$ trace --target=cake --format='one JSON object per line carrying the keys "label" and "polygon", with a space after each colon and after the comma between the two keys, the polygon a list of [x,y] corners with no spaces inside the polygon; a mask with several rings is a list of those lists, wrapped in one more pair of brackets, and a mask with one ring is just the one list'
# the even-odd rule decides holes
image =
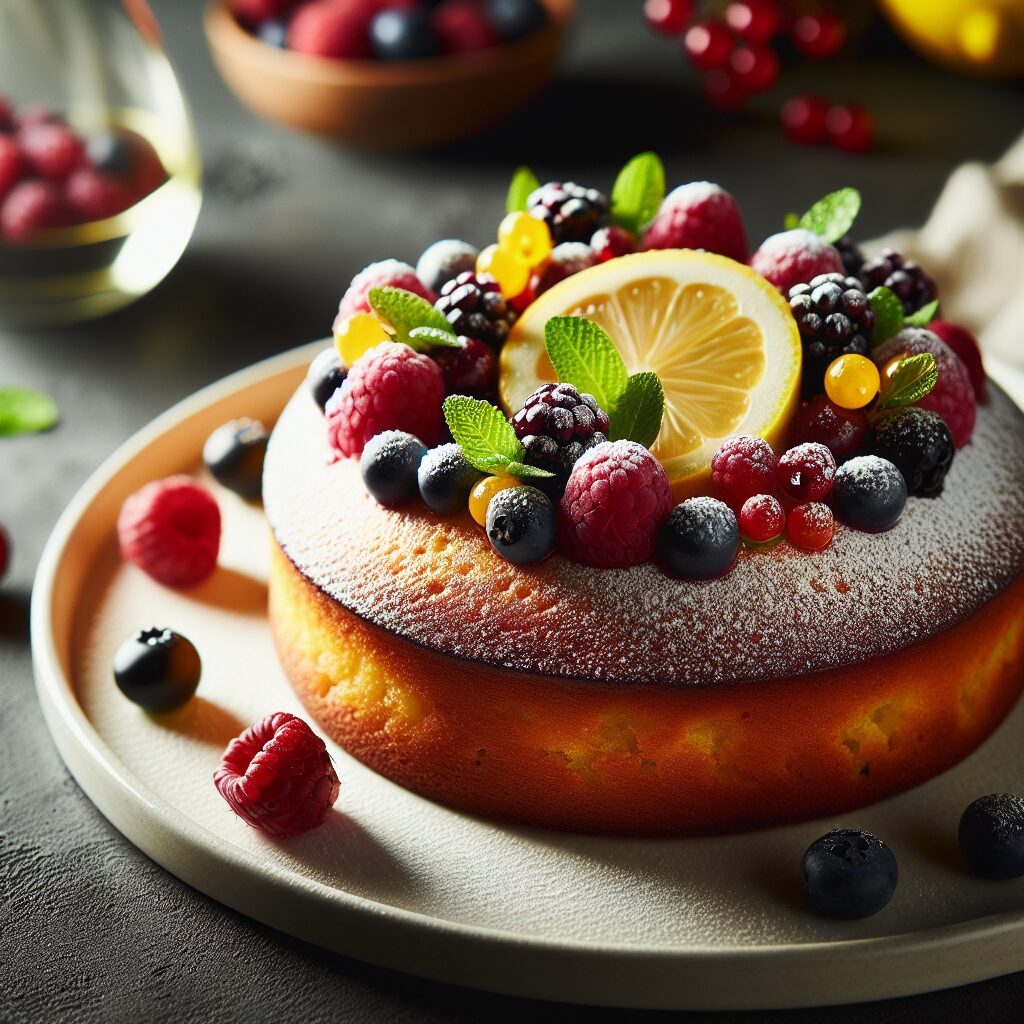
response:
{"label": "cake", "polygon": [[[911,326],[871,350],[880,364],[863,414],[871,434],[852,447],[840,429],[822,446],[815,410],[854,424],[852,386],[870,378],[859,338],[827,360],[800,318],[846,253],[825,241],[784,286],[760,260],[758,276],[734,259],[697,253],[723,236],[718,234],[657,252],[662,293],[673,279],[704,316],[717,284],[690,293],[693,272],[733,288],[737,309],[716,346],[743,343],[737,323],[745,317],[762,336],[757,358],[771,363],[792,339],[773,309],[795,319],[796,378],[763,370],[749,386],[744,416],[755,415],[758,381],[773,379],[772,428],[757,432],[781,452],[791,439],[822,448],[829,466],[812,494],[806,481],[774,491],[790,525],[790,542],[765,543],[753,537],[746,500],[711,463],[730,431],[703,439],[686,458],[669,446],[680,432],[671,371],[663,369],[667,411],[646,447],[635,438],[595,439],[573,453],[566,477],[532,475],[543,463],[529,442],[501,462],[500,473],[529,488],[533,507],[559,519],[544,556],[518,560],[492,521],[497,496],[489,498],[485,531],[471,517],[464,492],[485,473],[451,484],[460,501],[442,507],[424,482],[422,451],[443,440],[419,402],[435,402],[430,356],[398,353],[411,383],[390,413],[372,374],[398,345],[372,336],[324,408],[303,385],[273,429],[264,468],[263,499],[273,536],[269,615],[279,656],[296,692],[322,731],[369,767],[404,787],[461,811],[509,822],[591,832],[666,835],[730,831],[839,813],[907,789],[950,767],[980,745],[1012,707],[1024,682],[1024,418],[997,386],[977,409],[962,362],[903,305]],[[544,302],[603,324],[623,352],[607,302],[574,307],[581,290],[643,268],[643,257],[611,255],[538,288],[559,250],[541,246],[524,284],[503,262],[511,229],[504,225],[497,250],[479,256],[503,299],[525,311],[506,337],[483,339],[502,360],[501,398],[518,427],[508,396],[523,384],[524,347]],[[573,518],[601,463],[629,451],[654,464],[653,497],[633,517],[657,519],[646,553],[616,540],[615,559],[603,561]],[[679,571],[708,561],[679,560],[679,523],[710,512],[738,536],[720,572]],[[346,295],[336,336],[349,353],[374,312],[396,339],[410,339],[410,323],[379,292]],[[401,431],[424,497],[379,488],[369,441],[381,429]],[[870,523],[840,488],[869,486],[880,465],[903,489],[894,517]],[[829,525],[818,551],[801,550],[794,512],[814,507]],[[459,416],[468,409],[490,422],[497,415],[448,397],[444,410],[462,455],[473,452]],[[671,194],[660,206],[658,232],[695,232]],[[524,204],[560,246],[561,223],[542,202],[545,186]],[[415,308],[436,335],[437,319],[423,312],[437,286],[420,263]],[[597,197],[588,231],[608,232],[608,212]],[[458,325],[465,314],[442,295],[434,308]],[[927,385],[906,391],[911,370],[936,369]],[[722,204],[716,187],[700,183],[697,202]],[[903,434],[882,423],[895,415],[905,389]],[[863,313],[854,285],[847,284],[850,317]],[[482,335],[501,317],[476,321]],[[885,316],[877,291],[868,308]],[[830,502],[842,520],[832,534]],[[644,278],[621,293],[636,298]]]}

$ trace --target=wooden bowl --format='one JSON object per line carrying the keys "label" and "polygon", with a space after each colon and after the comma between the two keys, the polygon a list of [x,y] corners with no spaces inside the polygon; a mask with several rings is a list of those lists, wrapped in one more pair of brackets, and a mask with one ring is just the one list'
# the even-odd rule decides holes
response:
{"label": "wooden bowl", "polygon": [[471,136],[510,116],[539,94],[550,81],[574,0],[543,0],[551,15],[549,24],[524,39],[481,52],[398,63],[317,58],[269,46],[241,28],[223,0],[212,0],[205,12],[205,29],[216,66],[235,95],[257,114],[294,128],[334,137],[357,146],[379,149],[414,149],[440,145]]}

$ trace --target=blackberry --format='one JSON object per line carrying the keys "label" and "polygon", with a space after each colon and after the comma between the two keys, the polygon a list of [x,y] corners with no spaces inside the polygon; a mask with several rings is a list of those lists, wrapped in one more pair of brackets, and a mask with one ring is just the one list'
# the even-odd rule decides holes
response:
{"label": "blackberry", "polygon": [[487,277],[478,277],[471,271],[466,271],[444,284],[435,305],[436,309],[443,314],[458,334],[484,342],[499,349],[506,339],[517,315],[504,298],[497,283]]}
{"label": "blackberry", "polygon": [[833,244],[842,259],[846,275],[858,278],[866,259],[861,249],[847,234]]}
{"label": "blackberry", "polygon": [[978,876],[991,879],[1009,879],[1024,876],[1024,797],[1016,794],[998,793],[981,797],[970,804],[964,811],[959,824],[959,845],[970,869]]}
{"label": "blackberry", "polygon": [[809,282],[792,286],[789,295],[790,307],[799,328],[804,352],[803,380],[805,397],[822,392],[825,371],[833,360],[844,354],[867,355],[874,318],[864,287],[857,278],[831,273],[817,276]]}
{"label": "blackberry", "polygon": [[892,249],[885,249],[881,255],[865,263],[861,269],[859,276],[865,290],[869,292],[877,287],[884,286],[896,294],[903,304],[905,314],[910,315],[935,299],[937,295],[937,286],[930,276],[916,262],[906,259]]}
{"label": "blackberry", "polygon": [[569,241],[576,242],[589,242],[595,231],[607,224],[609,219],[610,205],[608,198],[598,190],[585,188],[572,182],[549,182],[532,192],[526,201],[529,214],[547,223],[555,245]]}
{"label": "blackberry", "polygon": [[949,428],[937,412],[911,406],[894,411],[886,416],[876,425],[874,452],[894,464],[904,476],[909,495],[936,496],[941,493],[946,475],[954,458],[955,449]]}

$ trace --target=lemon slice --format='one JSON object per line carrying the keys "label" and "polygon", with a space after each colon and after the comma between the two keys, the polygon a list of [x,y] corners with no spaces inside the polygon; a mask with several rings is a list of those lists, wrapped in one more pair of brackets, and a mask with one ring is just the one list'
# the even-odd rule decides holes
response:
{"label": "lemon slice", "polygon": [[658,250],[621,257],[580,272],[545,292],[522,314],[501,353],[499,393],[506,413],[513,414],[539,385],[557,379],[545,349],[544,326],[553,315],[582,315],[599,324],[610,335],[630,373],[650,369],[660,376],[667,398],[661,431],[652,450],[667,470],[676,500],[708,490],[711,458],[724,438],[742,433],[758,434],[778,448],[798,399],[801,359],[800,337],[787,303],[766,280],[746,266],[724,257],[693,250]]}

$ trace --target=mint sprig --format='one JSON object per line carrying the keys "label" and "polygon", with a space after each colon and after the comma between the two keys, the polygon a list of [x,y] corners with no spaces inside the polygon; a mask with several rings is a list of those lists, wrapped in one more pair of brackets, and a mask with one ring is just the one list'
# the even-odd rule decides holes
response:
{"label": "mint sprig", "polygon": [[433,347],[446,347],[459,348],[463,347],[463,342],[452,332],[429,326],[422,326],[411,329],[408,334],[409,342],[413,348],[420,350]]}
{"label": "mint sprig", "polygon": [[874,314],[874,320],[870,342],[872,347],[876,347],[900,331],[904,325],[904,313],[902,301],[889,289],[882,285],[872,290],[868,297],[870,307]]}
{"label": "mint sprig", "polygon": [[[459,345],[454,330],[445,317],[428,301],[408,290],[392,287],[370,289],[368,296],[369,304],[375,313],[392,329],[395,341],[406,344],[419,352],[437,345]],[[413,333],[419,328],[430,328],[430,332]],[[452,341],[438,340],[442,335],[449,336]]]}
{"label": "mint sprig", "polygon": [[660,431],[665,401],[663,386],[657,374],[651,371],[643,371],[630,376],[625,389],[616,401],[609,415],[610,421],[609,440],[632,440],[648,448],[652,447]]}
{"label": "mint sprig", "polygon": [[0,387],[0,436],[13,436],[41,432],[52,428],[59,420],[59,412],[55,402],[49,395],[33,389],[14,387]]}
{"label": "mint sprig", "polygon": [[817,202],[800,218],[797,226],[814,232],[830,243],[836,242],[850,230],[861,208],[861,196],[858,190],[850,187],[845,187],[830,193]]}
{"label": "mint sprig", "polygon": [[611,215],[614,222],[638,237],[655,217],[665,196],[665,172],[660,158],[654,152],[644,152],[630,159],[618,174],[611,193]]}
{"label": "mint sprig", "polygon": [[464,396],[449,396],[443,403],[443,413],[452,436],[470,463],[480,471],[492,474],[506,473],[520,477],[552,477],[550,471],[524,464],[525,450],[510,423],[499,409],[487,402]]}
{"label": "mint sprig", "polygon": [[938,311],[939,305],[939,300],[934,300],[910,315],[906,317],[904,322],[906,326],[925,327],[934,319]]}
{"label": "mint sprig", "polygon": [[926,352],[900,360],[891,378],[890,389],[877,405],[879,410],[895,408],[916,403],[926,396],[934,387],[938,378],[938,367],[932,354]]}
{"label": "mint sprig", "polygon": [[520,166],[515,172],[509,187],[506,199],[506,213],[522,212],[527,210],[527,201],[530,194],[540,187],[539,180],[531,169],[526,166]]}

